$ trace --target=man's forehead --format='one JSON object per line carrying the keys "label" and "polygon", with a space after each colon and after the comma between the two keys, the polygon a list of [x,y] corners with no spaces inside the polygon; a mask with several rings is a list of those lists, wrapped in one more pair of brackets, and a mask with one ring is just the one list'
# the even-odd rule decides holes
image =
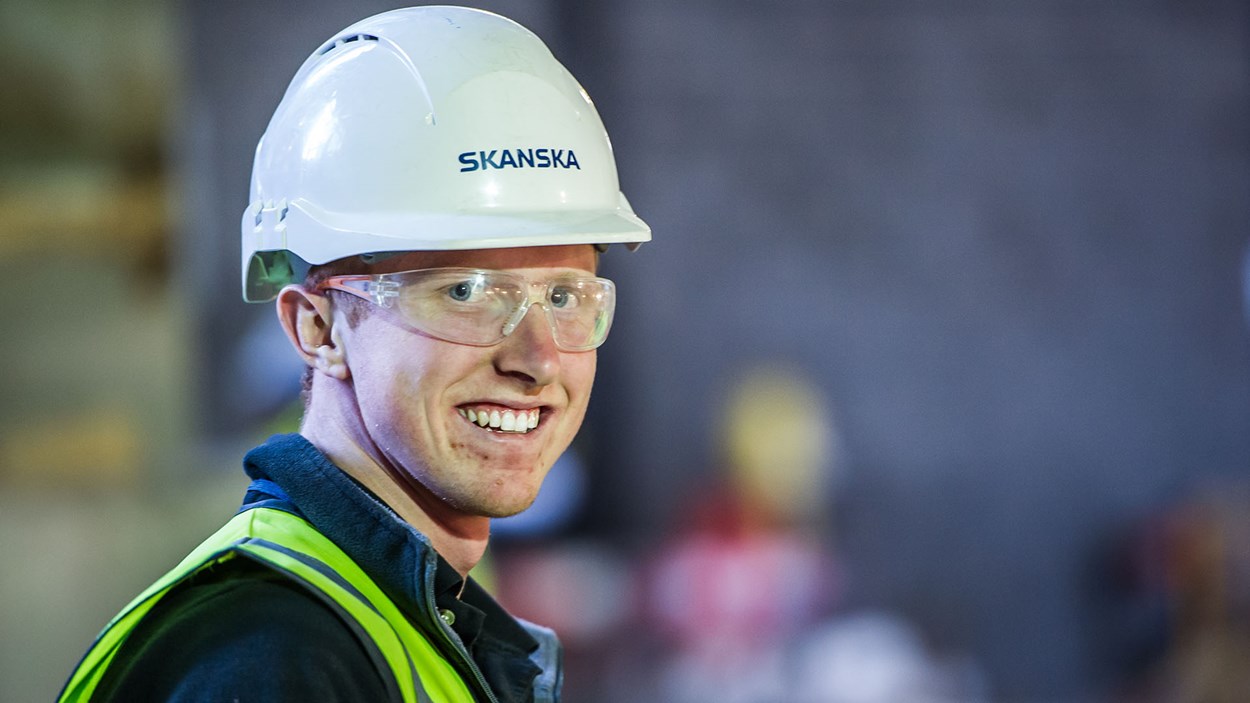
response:
{"label": "man's forehead", "polygon": [[369,266],[370,273],[380,273],[431,268],[458,267],[492,269],[543,268],[569,268],[593,273],[597,269],[598,253],[592,244],[439,251],[422,251],[400,252],[381,257]]}

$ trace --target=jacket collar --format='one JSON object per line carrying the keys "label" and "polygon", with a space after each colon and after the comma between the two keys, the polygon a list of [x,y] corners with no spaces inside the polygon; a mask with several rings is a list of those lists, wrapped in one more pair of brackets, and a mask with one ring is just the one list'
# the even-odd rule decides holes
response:
{"label": "jacket collar", "polygon": [[[244,471],[253,479],[272,481],[286,494],[290,504],[320,532],[333,541],[375,581],[403,613],[436,643],[451,641],[464,662],[473,660],[455,635],[444,627],[436,614],[435,581],[440,559],[426,538],[341,470],[300,434],[276,435],[249,452],[244,459]],[[561,676],[560,648],[553,631],[513,618],[470,578],[465,601],[485,611],[493,629],[503,635],[502,640],[528,643],[522,656],[528,655],[528,662],[542,670],[534,681],[535,703],[556,700]],[[508,668],[530,670],[527,666]]]}

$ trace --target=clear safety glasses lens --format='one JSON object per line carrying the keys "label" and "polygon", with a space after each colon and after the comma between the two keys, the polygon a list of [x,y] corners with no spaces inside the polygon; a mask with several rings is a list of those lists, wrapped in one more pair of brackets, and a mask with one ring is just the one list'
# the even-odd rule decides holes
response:
{"label": "clear safety glasses lens", "polygon": [[546,281],[533,281],[514,273],[474,269],[442,268],[363,276],[337,276],[326,279],[320,287],[343,290],[400,313],[407,323],[425,333],[448,341],[481,346],[496,345],[513,332],[535,303],[543,309],[557,347],[564,351],[585,351],[597,348],[606,338],[611,325],[615,304],[615,287],[611,280],[595,277],[560,277]]}

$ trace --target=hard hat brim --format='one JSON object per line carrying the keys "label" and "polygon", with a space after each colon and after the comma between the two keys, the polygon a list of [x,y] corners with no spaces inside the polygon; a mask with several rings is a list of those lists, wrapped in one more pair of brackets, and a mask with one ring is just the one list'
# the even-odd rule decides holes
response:
{"label": "hard hat brim", "polygon": [[337,217],[298,200],[283,204],[279,211],[266,216],[280,218],[272,227],[259,225],[265,216],[259,208],[250,208],[243,216],[244,231],[252,230],[251,243],[243,249],[243,296],[247,302],[266,302],[273,299],[282,286],[303,275],[296,268],[284,273],[268,269],[256,254],[264,252],[289,252],[308,265],[323,264],[349,256],[382,252],[466,250],[577,244],[606,245],[620,243],[632,250],[651,239],[651,228],[635,215],[622,197],[622,207],[612,211],[592,211],[468,213],[377,213],[366,216]]}

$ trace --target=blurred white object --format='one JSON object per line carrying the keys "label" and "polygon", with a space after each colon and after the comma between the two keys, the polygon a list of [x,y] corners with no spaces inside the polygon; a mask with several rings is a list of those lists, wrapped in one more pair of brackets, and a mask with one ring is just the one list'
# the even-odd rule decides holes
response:
{"label": "blurred white object", "polygon": [[983,682],[978,670],[968,662],[960,661],[948,664],[934,659],[914,629],[903,619],[886,613],[866,612],[835,619],[816,629],[802,640],[797,653],[793,695],[787,699],[797,703],[973,703],[985,700]]}

